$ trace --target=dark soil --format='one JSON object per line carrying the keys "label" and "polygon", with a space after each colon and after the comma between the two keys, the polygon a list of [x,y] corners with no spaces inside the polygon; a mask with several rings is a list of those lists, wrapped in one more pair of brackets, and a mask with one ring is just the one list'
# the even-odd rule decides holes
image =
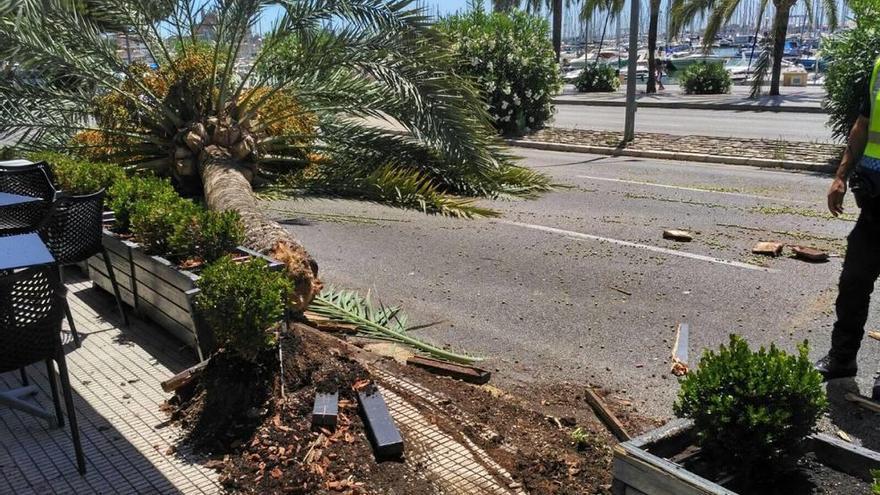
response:
{"label": "dark soil", "polygon": [[[377,462],[357,411],[355,388],[366,385],[371,374],[354,359],[363,359],[363,352],[329,335],[297,330],[280,341],[283,358],[283,380],[278,372],[277,351],[263,356],[259,371],[247,371],[233,358],[215,357],[200,382],[190,390],[183,390],[167,404],[172,416],[188,429],[190,443],[215,458],[208,464],[220,472],[220,480],[228,490],[238,493],[293,493],[297,494],[362,493],[421,495],[440,493],[413,463],[394,461]],[[610,493],[613,439],[582,398],[583,388],[564,384],[534,386],[520,393],[526,399],[510,396],[491,386],[475,386],[371,356],[368,365],[417,383],[446,398],[442,410],[402,390],[394,389],[441,429],[459,439],[463,434],[482,448],[530,494],[578,494]],[[311,431],[311,410],[316,391],[340,393],[339,425],[336,430]],[[630,405],[602,392],[634,435],[659,424],[636,414]],[[570,434],[578,427],[587,433],[587,443],[577,447]]]}

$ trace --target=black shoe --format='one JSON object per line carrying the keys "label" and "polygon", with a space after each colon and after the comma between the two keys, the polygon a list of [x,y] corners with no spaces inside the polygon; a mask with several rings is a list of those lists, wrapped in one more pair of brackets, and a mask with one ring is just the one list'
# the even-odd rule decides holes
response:
{"label": "black shoe", "polygon": [[[815,369],[823,376],[824,380],[828,380],[840,378],[852,377],[856,376],[858,370],[856,360],[854,359],[842,361],[830,355],[827,355],[815,363]],[[880,389],[877,393],[880,394]]]}

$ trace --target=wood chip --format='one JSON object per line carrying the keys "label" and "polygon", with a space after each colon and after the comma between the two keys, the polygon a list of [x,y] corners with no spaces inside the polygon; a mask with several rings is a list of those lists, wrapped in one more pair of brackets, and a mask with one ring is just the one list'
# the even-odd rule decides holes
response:
{"label": "wood chip", "polygon": [[876,331],[869,331],[868,334],[869,337],[874,339],[880,341],[880,332]]}
{"label": "wood chip", "polygon": [[797,258],[805,261],[816,262],[824,262],[828,261],[829,257],[828,253],[821,251],[817,249],[803,246],[795,246],[791,248]]}
{"label": "wood chip", "polygon": [[693,234],[687,231],[671,229],[672,230],[665,230],[663,233],[663,238],[681,242],[689,242],[693,240]]}
{"label": "wood chip", "polygon": [[782,243],[774,242],[758,242],[752,249],[752,253],[762,255],[772,256],[774,257],[778,256],[782,253],[784,245]]}
{"label": "wood chip", "polygon": [[675,342],[673,346],[672,363],[671,372],[677,376],[684,376],[689,372],[688,359],[689,326],[685,323],[681,323],[677,328]]}
{"label": "wood chip", "polygon": [[842,430],[838,430],[837,432],[837,436],[841,438],[843,440],[847,442],[852,443],[852,439],[846,432]]}

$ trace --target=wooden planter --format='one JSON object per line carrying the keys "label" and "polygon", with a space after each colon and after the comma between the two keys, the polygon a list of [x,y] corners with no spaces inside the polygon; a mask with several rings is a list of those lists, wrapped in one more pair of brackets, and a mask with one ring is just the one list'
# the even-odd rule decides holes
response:
{"label": "wooden planter", "polygon": [[[132,307],[137,315],[147,318],[169,331],[172,335],[197,352],[200,361],[207,358],[213,350],[215,343],[212,333],[194,311],[193,300],[199,290],[196,286],[199,276],[189,271],[179,269],[172,263],[161,257],[146,254],[139,244],[121,239],[106,229],[103,236],[103,244],[109,255],[123,302]],[[89,276],[97,286],[112,294],[113,290],[102,257],[98,255],[89,259],[87,263]],[[283,264],[241,246],[236,249],[240,254],[263,258],[268,262],[270,269],[280,269]]]}
{"label": "wooden planter", "polygon": [[[615,446],[614,457],[612,493],[616,495],[737,495],[736,493],[691,472],[668,459],[682,452],[695,441],[690,420],[678,419],[646,434]],[[868,481],[872,480],[871,469],[880,469],[880,453],[854,445],[824,434],[814,434],[808,438],[807,450],[815,454],[819,462],[834,469]]]}

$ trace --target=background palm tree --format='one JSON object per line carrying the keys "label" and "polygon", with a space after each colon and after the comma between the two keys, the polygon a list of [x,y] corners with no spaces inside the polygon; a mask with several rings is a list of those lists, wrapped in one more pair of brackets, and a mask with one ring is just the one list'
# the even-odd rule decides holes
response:
{"label": "background palm tree", "polygon": [[646,86],[646,93],[651,94],[656,92],[656,73],[657,65],[656,58],[658,30],[661,0],[650,0],[649,22],[648,35],[648,74]]}
{"label": "background palm tree", "polygon": [[[83,3],[66,0],[23,0],[0,4],[0,59],[20,65],[20,70],[0,79],[0,137],[16,137],[21,150],[53,149],[99,156],[131,168],[156,170],[202,195],[210,209],[238,211],[245,226],[247,246],[283,261],[296,286],[295,308],[304,309],[321,288],[315,261],[287,229],[267,217],[259,206],[252,185],[294,176],[325,177],[342,194],[394,202],[457,215],[491,214],[456,195],[528,194],[547,185],[544,177],[511,165],[489,123],[482,98],[471,83],[455,75],[453,53],[445,39],[431,27],[431,20],[407,1],[359,0],[207,0],[196,4],[187,0],[88,0],[89,11],[83,11]],[[139,38],[159,69],[122,61],[107,30],[121,28]],[[270,13],[275,19],[252,66],[240,66],[237,60],[251,32]],[[373,123],[381,119],[405,128],[404,134]],[[203,30],[209,15],[212,30],[207,42]],[[57,74],[64,74],[64,84],[59,84]]]}
{"label": "background palm tree", "polygon": [[[704,50],[709,51],[719,30],[728,23],[743,0],[672,0],[672,18],[671,29],[674,34],[680,33],[682,27],[698,17],[704,17],[708,12],[708,20],[703,39]],[[773,20],[771,46],[763,61],[759,58],[756,68],[756,86],[760,92],[760,85],[768,68],[771,72],[771,82],[770,95],[779,95],[782,62],[791,10],[799,0],[772,0],[775,11]],[[837,0],[822,0],[827,14],[828,24],[831,29],[837,28]],[[770,0],[761,0],[757,20],[761,20]],[[808,14],[812,17],[812,0],[803,0],[807,5]]]}
{"label": "background palm tree", "polygon": [[596,62],[598,62],[598,58],[603,46],[608,25],[611,20],[619,19],[625,4],[625,0],[585,0],[581,7],[579,18],[586,23],[589,23],[595,15],[605,14],[605,19],[598,49],[597,54]]}

